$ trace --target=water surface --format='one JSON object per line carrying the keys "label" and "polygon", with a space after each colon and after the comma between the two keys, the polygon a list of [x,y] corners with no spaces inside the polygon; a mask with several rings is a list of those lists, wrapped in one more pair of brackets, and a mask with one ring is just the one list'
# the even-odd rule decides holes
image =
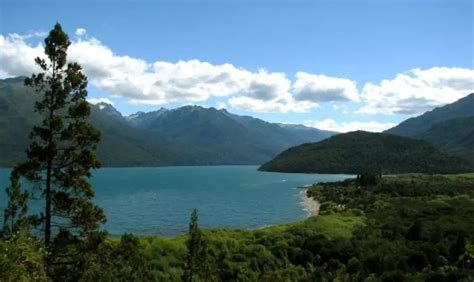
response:
{"label": "water surface", "polygon": [[[108,220],[104,227],[114,236],[127,232],[143,235],[158,234],[168,236],[175,235],[186,231],[190,214],[193,208],[198,208],[200,224],[205,227],[255,228],[294,221],[308,217],[308,212],[303,209],[297,187],[322,181],[340,180],[350,176],[345,175],[299,174],[259,172],[256,166],[197,166],[191,167],[129,168],[104,168],[94,172],[92,182],[96,195],[95,200],[105,211]],[[0,169],[0,183],[2,190],[8,185],[9,169]],[[6,203],[5,194],[1,192],[0,206],[4,207]],[[33,210],[41,208],[41,203],[36,203]]]}

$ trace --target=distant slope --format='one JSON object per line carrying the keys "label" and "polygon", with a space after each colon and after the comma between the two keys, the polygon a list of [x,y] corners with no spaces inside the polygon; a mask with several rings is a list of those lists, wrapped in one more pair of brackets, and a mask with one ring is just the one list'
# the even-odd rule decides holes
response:
{"label": "distant slope", "polygon": [[468,156],[474,156],[474,94],[471,94],[453,103],[433,110],[425,113],[417,117],[411,118],[388,130],[385,132],[404,136],[408,136],[419,139],[426,140],[438,148],[445,150],[452,153]]}
{"label": "distant slope", "polygon": [[427,112],[417,117],[411,118],[388,130],[385,132],[404,136],[415,137],[423,133],[439,122],[443,122],[452,119],[457,118],[474,116],[474,93],[473,93],[451,104],[446,105]]}
{"label": "distant slope", "polygon": [[205,108],[198,106],[186,106],[171,110],[162,109],[158,111],[146,113],[138,113],[128,118],[131,123],[138,127],[149,131],[160,132],[173,140],[182,147],[192,151],[194,158],[203,164],[260,164],[270,159],[283,150],[292,146],[312,141],[318,141],[334,134],[333,132],[319,130],[302,126],[289,128],[283,126],[247,116],[240,116],[232,114],[224,110],[218,110],[214,108]]}
{"label": "distant slope", "polygon": [[259,170],[268,171],[312,173],[359,173],[369,168],[381,168],[383,173],[405,173],[409,172],[432,173],[449,173],[469,171],[474,171],[474,165],[463,159],[443,153],[424,141],[388,134],[372,133],[357,131],[330,137],[317,143],[309,143],[291,148],[283,152],[271,161],[261,166]]}
{"label": "distant slope", "polygon": [[[91,121],[102,133],[102,139],[98,147],[98,155],[104,166],[152,166],[177,165],[260,164],[267,161],[280,152],[290,147],[304,143],[318,141],[335,133],[302,126],[287,127],[277,124],[270,123],[250,117],[231,114],[224,110],[209,109],[195,106],[187,106],[172,110],[163,109],[148,113],[140,112],[129,117],[123,117],[113,106],[103,103],[92,106]],[[28,135],[33,125],[39,123],[39,116],[32,110],[37,95],[31,88],[23,86],[23,78],[0,79],[0,167],[11,166],[25,157],[25,152],[28,142]]]}
{"label": "distant slope", "polygon": [[[92,106],[91,121],[102,132],[102,139],[98,147],[98,156],[104,166],[137,166],[146,165],[150,166],[165,165],[192,161],[182,154],[178,157],[173,144],[165,139],[162,135],[146,133],[129,125],[113,107],[105,104]],[[23,85],[23,78],[14,78],[12,79],[0,80],[0,167],[10,167],[26,157],[25,152],[28,142],[28,136],[32,126],[38,123],[40,118],[33,110],[35,100],[38,96],[32,89]]]}
{"label": "distant slope", "polygon": [[24,151],[27,145],[29,130],[37,121],[32,113],[33,109],[35,93],[32,89],[23,85],[23,78],[10,79],[0,80],[0,166],[10,166],[18,160],[24,159],[25,155]]}
{"label": "distant slope", "polygon": [[462,154],[467,153],[472,153],[474,156],[474,116],[469,117],[452,119],[435,124],[431,128],[416,136],[419,138],[427,141],[438,147],[454,153],[458,153]]}
{"label": "distant slope", "polygon": [[113,106],[105,105],[113,109],[102,108],[101,110],[98,105],[92,107],[91,122],[101,131],[102,137],[97,151],[99,159],[103,162],[103,166],[113,166],[117,167],[130,166],[150,166],[179,165],[185,163],[193,164],[192,157],[185,152],[181,151],[172,141],[162,134],[158,132],[149,132],[133,127],[123,118],[114,114]]}

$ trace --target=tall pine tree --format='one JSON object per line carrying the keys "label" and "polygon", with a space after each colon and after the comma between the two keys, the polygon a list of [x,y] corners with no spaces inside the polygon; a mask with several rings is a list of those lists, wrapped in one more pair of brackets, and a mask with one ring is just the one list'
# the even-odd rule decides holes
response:
{"label": "tall pine tree", "polygon": [[88,238],[97,238],[97,230],[100,224],[105,222],[105,216],[102,210],[92,202],[94,192],[89,181],[92,169],[98,168],[100,164],[96,157],[95,150],[100,138],[100,132],[89,123],[90,107],[86,100],[87,92],[87,78],[82,72],[81,65],[67,62],[67,50],[70,44],[68,36],[62,29],[61,24],[57,23],[45,39],[45,54],[47,59],[36,58],[35,61],[42,71],[24,80],[25,84],[34,88],[40,96],[33,110],[42,117],[41,123],[33,127],[30,136],[30,142],[27,152],[27,160],[19,164],[14,171],[31,183],[32,189],[38,189],[44,204],[44,211],[30,218],[31,224],[44,232],[44,242],[47,253],[46,261],[49,271],[57,265],[79,264],[78,256],[89,246]]}
{"label": "tall pine tree", "polygon": [[182,280],[186,282],[197,281],[208,281],[210,275],[209,270],[208,259],[207,252],[208,254],[207,243],[199,227],[198,222],[198,214],[197,209],[193,209],[189,225],[189,238],[186,243],[188,252],[187,254],[184,272]]}

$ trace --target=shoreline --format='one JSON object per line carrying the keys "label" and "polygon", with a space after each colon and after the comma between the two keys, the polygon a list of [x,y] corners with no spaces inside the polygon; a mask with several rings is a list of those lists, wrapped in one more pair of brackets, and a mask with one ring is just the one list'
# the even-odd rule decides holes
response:
{"label": "shoreline", "polygon": [[307,194],[308,189],[304,188],[299,191],[301,199],[301,204],[303,207],[308,213],[308,217],[318,216],[320,208],[320,203],[316,200],[313,198],[307,196]]}

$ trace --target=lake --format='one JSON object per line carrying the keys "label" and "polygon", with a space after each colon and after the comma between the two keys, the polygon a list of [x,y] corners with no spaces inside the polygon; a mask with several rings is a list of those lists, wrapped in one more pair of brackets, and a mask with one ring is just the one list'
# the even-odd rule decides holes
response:
{"label": "lake", "polygon": [[[187,231],[189,218],[193,208],[199,209],[199,223],[204,227],[220,227],[249,229],[290,222],[306,218],[309,214],[303,208],[297,187],[317,182],[341,180],[350,177],[349,175],[301,174],[258,172],[258,166],[195,166],[190,167],[128,168],[103,168],[93,173],[92,183],[96,193],[94,200],[104,209],[108,220],[104,227],[112,235],[119,235],[125,232],[132,232],[139,235],[156,235],[173,236]],[[0,169],[0,186],[2,190],[8,185],[9,169]],[[3,220],[3,209],[6,204],[5,192],[0,192],[1,220]],[[35,210],[41,208],[40,203],[35,203],[31,209]]]}

